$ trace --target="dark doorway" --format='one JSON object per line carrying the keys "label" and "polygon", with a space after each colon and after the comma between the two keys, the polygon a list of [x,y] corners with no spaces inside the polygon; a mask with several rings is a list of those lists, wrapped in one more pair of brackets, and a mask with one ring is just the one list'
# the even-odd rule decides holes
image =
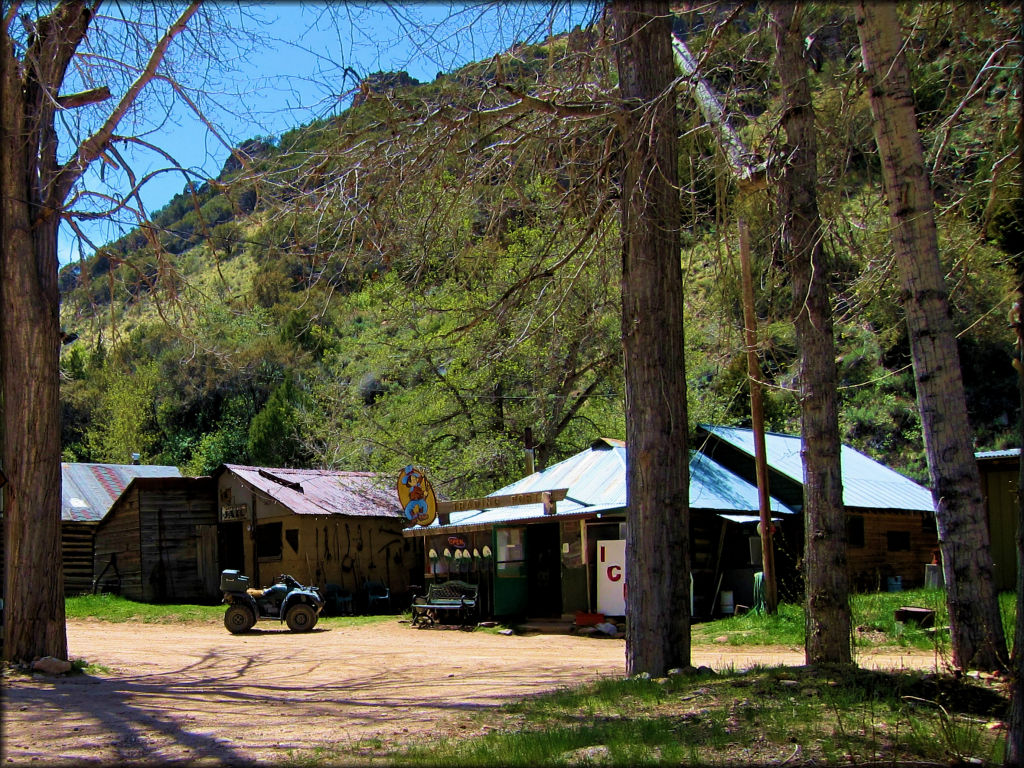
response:
{"label": "dark doorway", "polygon": [[525,546],[527,576],[528,616],[538,618],[557,618],[561,616],[562,606],[561,566],[559,525],[555,523],[527,525]]}
{"label": "dark doorway", "polygon": [[218,533],[218,563],[221,570],[230,569],[244,571],[245,564],[244,555],[243,522],[220,523]]}

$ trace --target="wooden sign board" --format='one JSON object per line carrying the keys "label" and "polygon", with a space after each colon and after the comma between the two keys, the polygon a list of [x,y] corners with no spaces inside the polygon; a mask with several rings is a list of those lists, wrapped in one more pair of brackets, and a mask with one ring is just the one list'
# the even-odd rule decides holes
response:
{"label": "wooden sign board", "polygon": [[553,490],[472,498],[453,501],[437,501],[437,514],[448,514],[453,512],[514,506],[536,503],[553,504],[566,498],[568,492],[567,488]]}

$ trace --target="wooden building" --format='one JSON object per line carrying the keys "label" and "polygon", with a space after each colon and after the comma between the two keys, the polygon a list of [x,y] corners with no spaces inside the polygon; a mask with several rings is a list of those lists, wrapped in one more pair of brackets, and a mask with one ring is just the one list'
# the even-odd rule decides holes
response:
{"label": "wooden building", "polygon": [[[923,586],[925,578],[925,566],[938,561],[939,554],[933,502],[929,490],[848,446],[842,446],[841,455],[844,500],[848,524],[848,566],[852,588],[864,591],[882,591]],[[803,510],[803,468],[800,454],[802,443],[800,437],[770,433],[765,436],[770,495],[794,509]],[[701,425],[698,448],[751,483],[756,481],[752,430]]]}
{"label": "wooden building", "polygon": [[92,591],[93,582],[94,537],[98,526],[123,491],[135,477],[181,477],[178,469],[170,466],[133,464],[127,465],[92,463],[62,463],[62,542],[65,594],[73,595]]}
{"label": "wooden building", "polygon": [[1017,497],[1019,478],[1020,449],[980,452],[976,454],[987,511],[996,590],[1007,591],[1016,589],[1017,567],[1016,542],[1019,501]]}
{"label": "wooden building", "polygon": [[418,543],[402,537],[403,519],[393,480],[384,481],[372,473],[278,468],[272,469],[226,464],[215,473],[218,516],[218,567],[237,569],[249,576],[252,584],[267,585],[278,573],[288,573],[303,583],[339,590],[352,596],[356,609],[365,608],[365,582],[378,580],[390,589],[390,607],[397,611],[411,602],[411,585],[421,585]]}
{"label": "wooden building", "polygon": [[95,530],[92,581],[100,591],[115,592],[138,602],[214,603],[219,600],[219,575],[216,558],[217,528],[216,485],[211,477],[140,477],[132,480]]}

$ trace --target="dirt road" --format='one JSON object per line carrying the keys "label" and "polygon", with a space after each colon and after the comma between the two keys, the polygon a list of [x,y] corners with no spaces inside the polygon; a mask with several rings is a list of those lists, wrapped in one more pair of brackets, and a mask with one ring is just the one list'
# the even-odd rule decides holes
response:
{"label": "dirt road", "polygon": [[[600,677],[624,675],[624,641],[549,634],[510,636],[445,629],[418,630],[396,621],[351,628],[317,629],[305,635],[291,633],[268,621],[250,634],[232,637],[219,624],[153,625],[72,621],[68,622],[69,653],[110,670],[99,676],[44,677],[10,676],[3,681],[3,764],[151,763],[228,764],[251,761],[292,762],[318,749],[366,739],[397,740],[420,734],[470,734],[469,714],[527,694],[546,691]],[[803,664],[803,652],[780,648],[733,649],[725,645],[694,648],[693,664],[740,669],[756,664]],[[931,653],[864,655],[857,660],[863,667],[932,668],[936,661]]]}

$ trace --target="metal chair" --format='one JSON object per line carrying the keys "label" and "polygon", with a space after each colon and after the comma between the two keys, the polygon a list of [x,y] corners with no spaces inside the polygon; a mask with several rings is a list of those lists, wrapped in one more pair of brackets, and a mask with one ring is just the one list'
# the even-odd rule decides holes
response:
{"label": "metal chair", "polygon": [[354,614],[353,605],[353,598],[352,593],[336,584],[329,583],[325,585],[324,596],[326,605],[330,614],[336,616],[345,614],[350,615]]}
{"label": "metal chair", "polygon": [[385,609],[390,611],[390,589],[382,582],[378,580],[368,580],[364,582],[364,590],[366,595],[367,607],[368,612],[372,612],[378,604],[383,603]]}

